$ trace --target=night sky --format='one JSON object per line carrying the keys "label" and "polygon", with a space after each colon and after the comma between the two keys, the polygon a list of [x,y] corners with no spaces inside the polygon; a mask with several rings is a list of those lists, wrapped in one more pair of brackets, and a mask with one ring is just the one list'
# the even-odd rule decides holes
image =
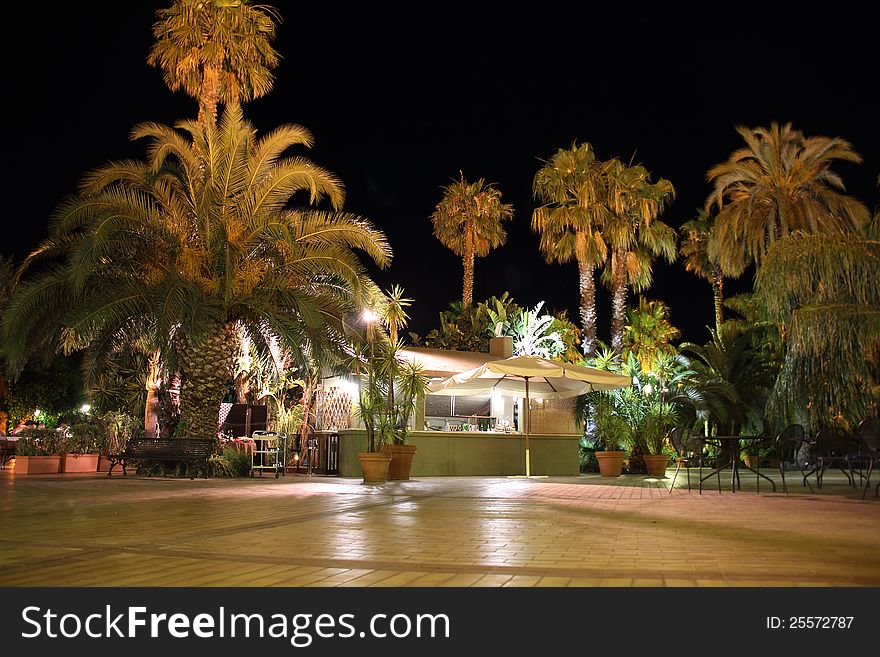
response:
{"label": "night sky", "polygon": [[[408,10],[369,2],[352,8],[333,2],[306,3],[274,2],[284,18],[275,45],[283,58],[272,94],[244,107],[262,134],[282,123],[302,123],[316,135],[316,146],[306,155],[339,175],[348,189],[346,209],[366,216],[388,233],[395,255],[392,267],[374,275],[384,289],[398,282],[415,301],[411,328],[422,334],[437,324],[437,313],[461,295],[461,261],[433,238],[429,217],[445,186],[459,173],[496,183],[516,211],[507,244],[476,262],[475,301],[508,290],[522,306],[542,301],[577,318],[577,266],[545,265],[530,229],[532,178],[543,160],[575,140],[591,142],[600,158],[633,159],[674,184],[678,196],[662,218],[675,228],[694,216],[709,192],[704,173],[742,144],[733,126],[790,122],[808,135],[838,136],[849,140],[865,160],[864,165],[836,165],[850,192],[874,208],[880,160],[877,39],[880,9],[854,3],[831,2],[812,14],[797,6],[768,9],[770,3],[706,3],[703,9],[668,8],[671,3],[608,3],[620,9],[598,9],[590,3],[528,3],[525,9],[478,2],[409,3]],[[143,145],[127,142],[131,126],[145,120],[169,123],[196,116],[196,102],[163,86],[160,71],[146,64],[155,9],[170,2],[84,2],[55,5],[16,2],[7,12],[7,31],[23,30],[26,46],[3,40],[6,125],[4,232],[0,252],[20,258],[45,234],[46,220],[55,204],[73,189],[83,173],[112,159],[144,156]],[[646,296],[666,300],[685,339],[704,341],[713,318],[710,286],[676,265],[655,264],[655,284]],[[607,339],[610,321],[609,294],[599,292],[599,337]],[[728,288],[748,289],[748,275]]]}

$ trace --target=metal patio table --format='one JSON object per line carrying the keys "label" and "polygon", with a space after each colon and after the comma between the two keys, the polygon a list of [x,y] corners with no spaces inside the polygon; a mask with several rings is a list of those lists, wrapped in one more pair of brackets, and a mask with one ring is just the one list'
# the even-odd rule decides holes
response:
{"label": "metal patio table", "polygon": [[[756,474],[757,492],[760,492],[760,478],[766,479],[771,485],[774,493],[776,491],[775,484],[772,479],[745,464],[739,464],[739,451],[740,441],[757,443],[770,440],[763,436],[710,436],[707,441],[718,441],[727,448],[728,462],[720,466],[701,478],[699,484],[699,491],[702,492],[702,482],[726,469],[731,468],[731,491],[735,494],[737,486],[741,487],[739,475],[740,468],[744,468]],[[719,479],[719,493],[721,488]]]}

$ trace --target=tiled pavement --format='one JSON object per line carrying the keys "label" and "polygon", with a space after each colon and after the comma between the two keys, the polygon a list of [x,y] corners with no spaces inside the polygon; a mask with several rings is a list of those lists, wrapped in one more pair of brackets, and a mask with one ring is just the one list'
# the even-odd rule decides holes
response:
{"label": "tiled pavement", "polygon": [[500,478],[431,478],[366,487],[357,480],[292,476],[276,479],[207,480],[44,476],[16,477],[8,470],[0,472],[0,586],[623,586],[880,586],[880,504],[871,493],[865,501],[838,476],[828,477],[822,493],[811,494],[794,479],[790,495],[754,492],[754,478],[742,477],[742,492],[677,489],[668,494],[668,481],[629,476],[611,480],[592,475],[528,480]]}

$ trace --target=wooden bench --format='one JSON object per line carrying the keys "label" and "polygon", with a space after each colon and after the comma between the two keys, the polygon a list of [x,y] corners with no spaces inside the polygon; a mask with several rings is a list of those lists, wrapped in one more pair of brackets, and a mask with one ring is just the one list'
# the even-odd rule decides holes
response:
{"label": "wooden bench", "polygon": [[189,464],[194,463],[202,466],[205,478],[208,478],[208,461],[217,443],[216,439],[182,438],[163,439],[159,438],[132,438],[127,443],[122,453],[107,456],[111,464],[108,473],[109,478],[116,464],[122,464],[123,476],[127,476],[126,467],[129,460],[176,462],[183,462],[187,464],[187,474],[189,474]]}

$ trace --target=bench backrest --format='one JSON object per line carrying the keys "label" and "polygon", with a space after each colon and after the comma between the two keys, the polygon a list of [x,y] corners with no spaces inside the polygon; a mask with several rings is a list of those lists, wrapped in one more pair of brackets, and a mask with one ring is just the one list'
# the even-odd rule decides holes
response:
{"label": "bench backrest", "polygon": [[212,452],[216,443],[215,439],[200,439],[178,438],[169,439],[153,438],[133,438],[128,441],[125,450],[126,457],[135,458],[154,459],[164,458],[195,459],[207,459]]}

